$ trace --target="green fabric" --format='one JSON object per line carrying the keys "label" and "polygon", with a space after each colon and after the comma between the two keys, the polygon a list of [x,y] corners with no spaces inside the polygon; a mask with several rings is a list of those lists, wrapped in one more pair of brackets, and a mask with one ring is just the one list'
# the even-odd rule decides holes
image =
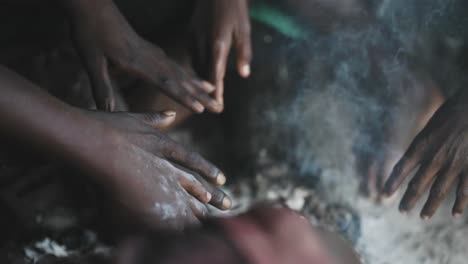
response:
{"label": "green fabric", "polygon": [[272,5],[261,1],[253,1],[250,7],[250,14],[251,18],[272,27],[284,35],[291,38],[298,39],[303,39],[307,37],[307,32],[305,28],[291,15],[286,14],[283,10]]}

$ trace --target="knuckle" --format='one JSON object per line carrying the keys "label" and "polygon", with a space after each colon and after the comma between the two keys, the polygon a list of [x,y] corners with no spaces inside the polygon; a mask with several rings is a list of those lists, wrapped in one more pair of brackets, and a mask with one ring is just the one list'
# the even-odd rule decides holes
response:
{"label": "knuckle", "polygon": [[198,153],[191,151],[190,150],[187,154],[187,160],[193,162],[197,163],[198,164],[200,160],[200,155]]}
{"label": "knuckle", "polygon": [[395,166],[393,170],[393,174],[399,176],[403,171],[403,169],[407,161],[406,157],[403,157]]}
{"label": "knuckle", "polygon": [[411,180],[408,185],[408,192],[414,195],[420,195],[422,192],[421,183],[420,185],[419,181],[413,180]]}
{"label": "knuckle", "polygon": [[157,78],[156,83],[161,89],[173,92],[173,93],[177,94],[177,92],[176,91],[172,91],[175,90],[170,88],[174,87],[174,81],[169,78],[170,77],[165,76],[161,76]]}
{"label": "knuckle", "polygon": [[421,134],[415,139],[414,144],[415,142],[414,151],[417,153],[423,152],[429,145],[430,147],[430,141],[429,137],[422,135]]}
{"label": "knuckle", "polygon": [[222,204],[222,202],[226,196],[223,192],[216,188],[212,188],[214,189],[210,192],[212,193],[212,197],[211,202],[214,203],[218,204]]}
{"label": "knuckle", "polygon": [[437,199],[437,200],[442,198],[446,195],[446,191],[439,187],[434,187],[431,191],[431,196],[433,199]]}
{"label": "knuckle", "polygon": [[447,155],[442,151],[440,151],[436,153],[436,154],[433,158],[431,164],[432,162],[432,166],[436,166],[439,167],[443,164],[446,159]]}

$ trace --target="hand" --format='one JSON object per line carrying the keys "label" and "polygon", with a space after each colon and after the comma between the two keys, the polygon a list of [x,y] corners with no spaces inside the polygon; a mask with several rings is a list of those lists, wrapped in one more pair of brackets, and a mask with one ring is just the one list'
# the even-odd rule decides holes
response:
{"label": "hand", "polygon": [[98,108],[111,111],[115,109],[114,89],[109,74],[108,66],[112,63],[124,70],[156,86],[173,99],[192,110],[199,113],[203,112],[205,108],[213,112],[220,112],[223,107],[208,95],[216,89],[210,84],[200,80],[186,71],[168,57],[161,49],[146,41],[136,34],[111,0],[92,1],[88,0],[67,0],[65,3],[73,17],[72,21],[75,41],[90,78],[93,88],[93,92]]}
{"label": "hand", "polygon": [[198,0],[193,18],[194,48],[195,52],[194,57],[198,68],[203,68],[202,72],[208,69],[207,76],[212,84],[216,86],[215,96],[219,103],[223,104],[224,79],[228,57],[232,45],[234,45],[236,52],[237,69],[241,77],[247,78],[250,74],[250,65],[252,53],[250,31],[250,25],[247,0]]}
{"label": "hand", "polygon": [[273,264],[284,263],[318,263],[322,264],[343,263],[353,264],[359,262],[351,247],[336,237],[326,232],[322,232],[312,227],[306,219],[286,209],[270,208],[258,208],[236,217],[214,219],[201,229],[189,233],[184,236],[154,234],[149,237],[129,240],[120,247],[115,258],[117,264],[144,263],[204,263],[208,264],[217,263],[235,264],[242,263],[269,263]]}
{"label": "hand", "polygon": [[106,128],[104,132],[94,132],[97,142],[105,142],[110,138],[112,146],[93,153],[84,166],[91,169],[91,174],[98,175],[98,180],[110,193],[115,202],[133,217],[140,220],[149,227],[180,228],[196,222],[207,215],[205,204],[209,203],[220,209],[225,210],[231,208],[231,199],[215,186],[224,184],[226,179],[221,171],[196,153],[188,151],[157,130],[171,124],[175,118],[175,112],[140,114],[121,112],[110,113],[93,111],[84,111],[85,115]]}
{"label": "hand", "polygon": [[0,130],[2,138],[22,144],[46,157],[68,163],[80,169],[95,180],[106,192],[115,204],[120,205],[124,214],[131,215],[142,227],[153,228],[163,227],[182,228],[186,225],[196,222],[206,214],[206,208],[204,204],[208,202],[221,209],[228,209],[231,205],[231,199],[215,186],[224,184],[226,179],[222,172],[197,154],[186,150],[159,132],[158,128],[165,127],[175,120],[175,112],[145,114],[119,113],[110,113],[85,110],[69,106],[7,69],[0,67]]}
{"label": "hand", "polygon": [[468,119],[466,115],[468,108],[468,96],[461,91],[460,93],[446,101],[434,115],[427,125],[416,137],[404,155],[394,168],[392,173],[384,188],[384,193],[391,196],[408,176],[412,170],[418,167],[416,174],[411,180],[400,204],[400,211],[410,211],[432,183],[429,197],[421,213],[421,217],[425,219],[432,217],[450,189],[457,179],[459,180],[456,200],[452,212],[453,216],[460,216],[468,203]]}

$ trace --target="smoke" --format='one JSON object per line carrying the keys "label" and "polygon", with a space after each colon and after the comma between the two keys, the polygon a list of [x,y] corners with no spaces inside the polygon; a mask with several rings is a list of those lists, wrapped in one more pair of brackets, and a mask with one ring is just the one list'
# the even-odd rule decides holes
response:
{"label": "smoke", "polygon": [[455,225],[449,217],[449,208],[441,208],[442,213],[433,220],[433,224],[422,225],[416,214],[406,218],[399,214],[395,202],[390,206],[378,205],[357,195],[358,180],[369,181],[364,177],[375,164],[383,168],[376,173],[384,176],[403,153],[410,142],[443,99],[464,86],[466,82],[463,72],[467,70],[464,62],[468,23],[466,16],[468,3],[462,0],[370,0],[367,23],[343,23],[327,31],[309,27],[307,39],[292,40],[259,25],[254,25],[255,51],[254,73],[243,99],[248,98],[253,106],[243,117],[249,120],[248,138],[253,152],[267,149],[270,155],[288,162],[300,178],[319,178],[323,188],[317,189],[324,192],[330,200],[350,204],[361,217],[362,235],[358,247],[372,264],[389,263],[464,263],[464,249],[452,247],[447,248],[440,245],[466,245],[466,239],[458,235],[461,224]]}
{"label": "smoke", "polygon": [[[250,114],[255,137],[251,140],[255,149],[267,149],[285,159],[296,169],[299,176],[307,177],[320,175],[322,181],[331,185],[348,181],[355,188],[354,175],[364,175],[373,164],[386,168],[379,172],[387,175],[393,161],[400,156],[422,125],[424,117],[440,99],[440,94],[449,95],[464,84],[463,75],[458,60],[464,45],[466,19],[461,15],[466,5],[460,0],[405,1],[401,0],[373,0],[369,6],[367,23],[344,23],[330,31],[325,32],[309,27],[307,40],[284,40],[273,33],[253,32],[262,43],[272,35],[276,36],[276,42],[266,44],[256,52],[258,68],[262,67],[263,74],[252,81],[257,88],[259,83],[269,88],[257,96],[253,103],[256,107]],[[278,65],[269,71],[265,70],[271,64]]]}

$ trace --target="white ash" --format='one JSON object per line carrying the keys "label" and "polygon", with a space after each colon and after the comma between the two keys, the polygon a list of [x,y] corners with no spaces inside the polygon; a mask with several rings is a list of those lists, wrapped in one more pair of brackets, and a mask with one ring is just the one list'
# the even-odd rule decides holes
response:
{"label": "white ash", "polygon": [[25,248],[24,251],[25,257],[33,263],[36,263],[42,257],[46,255],[50,255],[61,258],[63,257],[67,257],[71,254],[67,250],[66,245],[61,245],[57,242],[48,238],[43,239],[43,240],[36,242],[32,245]]}
{"label": "white ash", "polygon": [[276,204],[280,203],[287,207],[303,214],[307,217],[312,224],[322,227],[330,231],[341,233],[347,239],[355,242],[359,234],[359,221],[351,208],[344,203],[335,203],[327,199],[325,195],[314,186],[301,182],[298,178],[293,175],[293,170],[288,167],[286,163],[276,162],[269,158],[265,151],[260,151],[257,163],[258,167],[256,170],[257,173],[253,179],[246,179],[229,186],[226,192],[234,198],[234,208],[229,214],[237,214],[245,211],[258,204]]}

